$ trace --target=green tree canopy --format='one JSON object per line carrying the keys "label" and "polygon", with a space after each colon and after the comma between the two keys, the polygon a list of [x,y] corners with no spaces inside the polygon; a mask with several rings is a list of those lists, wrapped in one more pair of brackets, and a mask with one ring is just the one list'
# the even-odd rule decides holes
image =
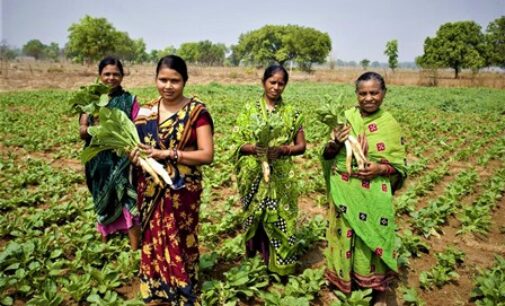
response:
{"label": "green tree canopy", "polygon": [[370,64],[370,60],[366,59],[364,59],[360,61],[360,64],[365,71],[369,66]]}
{"label": "green tree canopy", "polygon": [[505,16],[501,16],[500,18],[496,19],[489,24],[487,28],[486,36],[486,40],[488,59],[488,65],[494,65],[499,66],[505,69]]}
{"label": "green tree canopy", "polygon": [[422,67],[437,68],[448,67],[454,69],[455,73],[455,78],[458,78],[460,70],[467,67],[476,70],[485,65],[485,41],[484,36],[479,25],[473,21],[460,21],[462,22],[447,23],[441,26],[437,32],[434,38],[427,37],[424,44],[424,54],[416,59],[416,63]]}
{"label": "green tree canopy", "polygon": [[98,60],[107,55],[115,55],[123,59],[131,61],[140,61],[148,57],[145,51],[145,43],[141,39],[136,41],[132,40],[126,32],[121,32],[115,29],[112,24],[108,22],[105,18],[95,18],[86,16],[77,23],[72,24],[68,30],[69,33],[67,47],[66,45],[67,56],[76,61],[90,63]]}
{"label": "green tree canopy", "polygon": [[22,51],[24,55],[33,57],[37,60],[43,58],[45,54],[46,45],[45,45],[39,40],[37,39],[33,39],[29,41],[22,47]]}
{"label": "green tree canopy", "polygon": [[386,43],[386,48],[384,52],[384,53],[388,58],[388,60],[389,68],[393,70],[394,71],[398,66],[398,41],[396,40],[391,40]]}
{"label": "green tree canopy", "polygon": [[312,63],[324,63],[331,49],[331,40],[328,34],[324,33],[312,28],[293,25],[267,25],[259,29],[240,35],[238,44],[233,49],[233,59],[256,64],[263,64],[273,62],[277,62],[282,65],[286,62],[290,60],[297,62],[302,69],[310,70]]}
{"label": "green tree canopy", "polygon": [[177,54],[183,58],[188,62],[206,65],[223,65],[225,58],[225,54],[227,50],[226,45],[218,43],[213,43],[208,40],[204,41],[196,42],[189,42],[181,44],[181,45],[177,51]]}

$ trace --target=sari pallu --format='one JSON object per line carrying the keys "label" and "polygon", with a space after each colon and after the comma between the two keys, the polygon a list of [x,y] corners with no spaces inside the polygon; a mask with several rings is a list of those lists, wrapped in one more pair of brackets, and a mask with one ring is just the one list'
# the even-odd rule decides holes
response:
{"label": "sari pallu", "polygon": [[[257,142],[251,129],[251,120],[258,118],[266,121],[271,112],[267,111],[265,101],[262,99],[254,104],[248,104],[245,111],[239,115],[233,136],[236,146],[234,154],[236,178],[243,208],[244,229],[247,255],[252,256],[259,250],[270,271],[283,275],[293,273],[297,260],[297,239],[295,235],[296,221],[298,211],[297,202],[299,186],[293,171],[293,163],[291,157],[283,157],[270,163],[271,173],[269,184],[264,181],[261,166],[261,160],[254,156],[246,156],[240,155],[240,147],[247,143],[255,144]],[[297,133],[302,127],[302,116],[290,106],[281,101],[276,107],[274,111],[281,115],[283,124],[283,138],[276,141],[276,145],[286,145],[292,143]]]}
{"label": "sari pallu", "polygon": [[395,168],[396,173],[388,177],[379,176],[369,181],[350,176],[346,173],[345,160],[345,148],[342,148],[335,158],[331,160],[322,159],[323,169],[327,187],[330,205],[329,214],[329,227],[327,231],[328,247],[326,251],[327,265],[326,273],[328,280],[339,288],[342,292],[350,293],[353,281],[361,287],[385,290],[398,271],[394,246],[395,236],[395,226],[392,199],[393,192],[401,186],[406,176],[406,155],[402,141],[401,130],[395,119],[387,112],[380,110],[370,116],[362,117],[357,107],[345,112],[345,116],[352,127],[351,134],[356,136],[364,134],[369,144],[368,160],[375,162],[388,164]]}
{"label": "sari pallu", "polygon": [[[173,305],[193,305],[197,297],[197,268],[199,257],[197,236],[198,214],[202,188],[201,181],[202,176],[199,167],[182,165],[170,160],[161,161],[167,170],[174,184],[173,188],[166,187],[162,188],[154,184],[150,177],[141,175],[138,182],[138,203],[141,212],[142,230],[142,242],[140,276],[140,283],[141,295],[146,303],[152,302]],[[202,103],[193,100],[176,113],[158,125],[158,112],[160,99],[157,99],[142,108],[135,122],[141,141],[159,149],[182,149],[196,145],[196,129],[202,121],[212,126],[212,119]]]}
{"label": "sari pallu", "polygon": [[[97,229],[105,236],[112,233],[116,230],[126,230],[125,225],[132,225],[132,218],[138,217],[139,213],[136,206],[136,201],[137,195],[135,189],[129,179],[129,169],[130,163],[127,157],[123,156],[121,157],[109,150],[101,152],[87,163],[85,167],[86,182],[93,198],[94,208],[97,215]],[[135,97],[121,88],[117,88],[110,96],[111,98],[106,107],[111,108],[116,108],[122,111],[130,118],[137,114],[132,114],[134,106],[139,106],[135,104]],[[95,124],[93,116],[89,116],[88,121],[89,127]],[[91,138],[87,138],[85,148],[89,145]],[[124,225],[115,226],[116,221]]]}

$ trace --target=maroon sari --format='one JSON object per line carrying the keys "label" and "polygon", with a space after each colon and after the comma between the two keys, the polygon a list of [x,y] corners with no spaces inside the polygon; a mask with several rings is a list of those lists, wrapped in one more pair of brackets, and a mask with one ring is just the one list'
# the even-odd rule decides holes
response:
{"label": "maroon sari", "polygon": [[[140,274],[140,288],[142,297],[146,303],[157,302],[172,305],[193,305],[197,297],[197,267],[199,258],[197,232],[200,197],[202,190],[201,180],[202,176],[199,167],[182,165],[170,160],[161,161],[166,168],[174,183],[173,188],[161,188],[154,184],[149,176],[141,175],[137,185],[137,191],[139,195],[138,203],[141,212],[142,230],[142,244]],[[193,100],[185,106],[177,113],[158,124],[159,98],[141,109],[135,122],[138,130],[141,141],[159,149],[175,149],[196,148],[196,128],[208,124],[213,125],[212,120],[204,105],[200,102]]]}

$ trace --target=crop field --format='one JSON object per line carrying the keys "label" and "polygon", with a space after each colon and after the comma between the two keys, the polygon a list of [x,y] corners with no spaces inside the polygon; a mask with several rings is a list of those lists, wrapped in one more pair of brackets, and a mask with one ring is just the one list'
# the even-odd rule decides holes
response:
{"label": "crop field", "polygon": [[[383,107],[393,113],[402,126],[407,140],[409,171],[407,183],[396,193],[394,203],[397,213],[400,278],[390,299],[394,305],[505,305],[505,115],[505,90],[477,88],[432,88],[390,86]],[[0,93],[0,305],[141,305],[137,276],[140,254],[131,251],[126,236],[116,236],[105,244],[96,230],[92,200],[85,184],[83,167],[78,158],[83,145],[78,136],[78,118],[69,114],[68,90],[39,90]],[[215,122],[215,161],[204,169],[204,189],[200,211],[199,241],[201,250],[200,271],[203,305],[366,305],[362,299],[364,291],[338,302],[336,290],[327,285],[323,277],[327,202],[319,155],[328,138],[322,123],[317,122],[315,111],[320,103],[334,99],[342,92],[349,107],[356,103],[352,86],[319,83],[293,82],[286,89],[283,99],[301,109],[305,117],[304,129],[309,146],[305,154],[294,159],[300,184],[298,243],[301,256],[300,266],[295,274],[283,279],[267,273],[259,258],[245,259],[241,230],[241,206],[235,183],[229,148],[235,119],[245,103],[261,96],[260,86],[207,84],[187,86],[185,94],[196,95],[207,104]],[[156,90],[152,87],[129,89],[144,103],[157,96]]]}

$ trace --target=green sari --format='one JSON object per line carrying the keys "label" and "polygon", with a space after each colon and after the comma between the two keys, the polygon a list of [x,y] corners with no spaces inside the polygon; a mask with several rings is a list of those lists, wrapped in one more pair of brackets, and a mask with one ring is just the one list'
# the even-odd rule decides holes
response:
{"label": "green sari", "polygon": [[298,132],[302,127],[302,116],[290,106],[281,101],[272,112],[268,111],[264,100],[260,99],[257,103],[247,105],[245,111],[239,115],[233,137],[236,145],[234,157],[238,188],[243,206],[244,229],[248,255],[252,256],[256,251],[260,251],[270,271],[283,275],[289,274],[293,272],[297,261],[296,250],[297,241],[295,235],[296,222],[298,210],[297,204],[298,192],[298,182],[295,178],[291,157],[282,157],[270,163],[271,172],[269,184],[264,181],[261,164],[262,160],[255,156],[240,155],[240,147],[246,143],[257,144],[259,140],[255,138],[253,128],[255,119],[264,122],[273,116],[281,122],[282,135],[274,140],[270,146],[288,145],[293,142]]}
{"label": "green sari", "polygon": [[[119,156],[110,150],[102,152],[85,164],[85,172],[87,185],[92,195],[96,214],[99,225],[109,225],[118,219],[123,213],[123,208],[127,209],[130,214],[135,217],[139,215],[136,205],[137,194],[134,187],[129,179],[129,170],[130,162],[126,156]],[[109,96],[112,96],[106,107],[120,109],[131,119],[131,111],[135,98],[129,93],[119,88]],[[92,116],[89,116],[88,123],[90,127],[95,124]],[[91,138],[86,140],[85,147],[89,145]]]}
{"label": "green sari", "polygon": [[361,287],[371,288],[384,291],[398,270],[396,255],[394,247],[395,235],[394,213],[392,203],[393,192],[401,186],[406,176],[406,154],[402,139],[400,126],[391,114],[381,109],[370,116],[362,117],[358,107],[345,111],[345,116],[352,127],[351,134],[355,136],[365,135],[369,145],[368,160],[391,165],[397,171],[392,176],[377,176],[370,181],[358,179],[347,174],[345,169],[345,148],[342,148],[334,159],[322,161],[330,205],[329,214],[329,227],[327,233],[328,247],[326,251],[327,265],[327,278],[343,292],[350,293],[353,280]]}

